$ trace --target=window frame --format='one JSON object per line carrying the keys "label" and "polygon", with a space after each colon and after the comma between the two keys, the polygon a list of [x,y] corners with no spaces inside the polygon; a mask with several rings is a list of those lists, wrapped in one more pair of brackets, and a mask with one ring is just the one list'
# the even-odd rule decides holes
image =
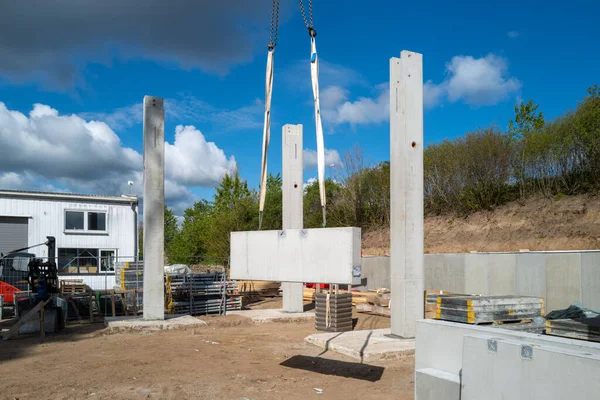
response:
{"label": "window frame", "polygon": [[[86,210],[65,208],[63,217],[64,227],[64,234],[80,234],[103,235],[107,235],[109,227],[109,210],[104,210],[92,209]],[[67,229],[67,212],[75,212],[83,214],[83,229]],[[89,213],[104,214],[104,230],[89,230]]]}

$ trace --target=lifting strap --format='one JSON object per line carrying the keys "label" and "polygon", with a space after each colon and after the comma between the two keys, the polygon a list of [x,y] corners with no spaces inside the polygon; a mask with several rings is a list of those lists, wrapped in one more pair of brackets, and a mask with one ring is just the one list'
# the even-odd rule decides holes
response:
{"label": "lifting strap", "polygon": [[311,77],[314,100],[316,133],[317,153],[318,175],[320,199],[321,203],[323,220],[323,227],[326,227],[326,199],[324,173],[325,171],[324,142],[320,108],[319,86],[318,75],[319,71],[318,58],[316,46],[315,36],[311,36]]}
{"label": "lifting strap", "polygon": [[267,158],[270,139],[270,123],[271,105],[273,82],[273,75],[274,51],[277,43],[278,29],[279,0],[272,0],[272,7],[270,33],[270,42],[268,46],[266,73],[265,102],[265,110],[263,136],[261,172],[260,181],[259,204],[259,231],[262,227],[262,221],[267,189]]}
{"label": "lifting strap", "polygon": [[[319,190],[323,221],[322,226],[326,227],[326,203],[325,180],[325,152],[322,123],[320,109],[319,84],[318,78],[319,72],[318,54],[316,48],[316,37],[317,33],[313,26],[312,0],[308,0],[309,8],[309,18],[307,18],[304,7],[303,0],[300,0],[300,6],[303,19],[308,30],[311,42],[310,64],[312,86],[315,111],[315,117],[317,152],[317,161]],[[266,75],[265,110],[263,137],[259,200],[259,231],[262,227],[262,223],[267,187],[267,158],[270,139],[270,128],[271,106],[273,82],[273,56],[275,47],[277,43],[279,4],[279,0],[272,0],[272,6],[270,36],[270,41],[268,48]]]}

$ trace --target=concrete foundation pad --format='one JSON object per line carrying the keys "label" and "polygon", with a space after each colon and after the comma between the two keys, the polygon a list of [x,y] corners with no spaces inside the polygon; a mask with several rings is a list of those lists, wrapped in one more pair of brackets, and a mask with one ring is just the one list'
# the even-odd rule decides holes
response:
{"label": "concrete foundation pad", "polygon": [[376,361],[396,359],[401,358],[405,356],[414,354],[415,348],[415,339],[407,339],[390,337],[391,329],[378,329],[376,330],[361,330],[337,333],[323,333],[311,335],[305,338],[306,342],[313,344],[326,350],[330,350],[362,361]]}
{"label": "concrete foundation pad", "polygon": [[132,316],[106,317],[104,323],[105,327],[112,332],[129,331],[155,331],[207,326],[206,322],[188,315],[166,315],[164,320],[145,320],[140,316]]}
{"label": "concrete foundation pad", "polygon": [[262,309],[260,310],[249,310],[233,311],[227,312],[227,315],[235,315],[251,319],[255,323],[285,322],[297,322],[301,321],[312,320],[316,317],[314,311],[300,312],[287,312],[280,309]]}

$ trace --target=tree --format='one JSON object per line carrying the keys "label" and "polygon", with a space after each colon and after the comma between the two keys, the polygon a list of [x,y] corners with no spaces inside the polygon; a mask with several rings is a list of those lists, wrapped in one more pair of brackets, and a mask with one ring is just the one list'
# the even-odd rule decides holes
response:
{"label": "tree", "polygon": [[539,105],[533,103],[532,98],[526,103],[522,102],[514,107],[515,115],[514,119],[510,120],[508,130],[510,136],[517,149],[513,162],[514,173],[519,185],[521,199],[526,195],[526,186],[528,178],[528,164],[531,160],[531,142],[535,137],[535,133],[539,132],[544,126],[544,117],[542,112],[537,112]]}
{"label": "tree", "polygon": [[164,246],[165,254],[166,258],[170,260],[172,255],[172,247],[175,240],[179,232],[177,218],[174,214],[172,210],[165,205],[164,210]]}

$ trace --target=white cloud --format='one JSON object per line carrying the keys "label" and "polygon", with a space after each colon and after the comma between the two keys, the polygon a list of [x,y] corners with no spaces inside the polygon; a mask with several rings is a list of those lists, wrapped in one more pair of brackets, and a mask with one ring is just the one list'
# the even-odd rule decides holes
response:
{"label": "white cloud", "polygon": [[454,56],[446,68],[451,78],[445,81],[448,98],[451,102],[461,100],[470,105],[477,106],[494,105],[505,99],[510,95],[518,92],[523,85],[518,79],[507,76],[508,66],[504,58],[490,54],[483,58],[476,59],[471,56]]}
{"label": "white cloud", "polygon": [[445,87],[442,85],[435,85],[430,79],[423,85],[423,99],[424,107],[431,108],[436,106],[441,103],[445,94]]}
{"label": "white cloud", "polygon": [[[317,150],[303,149],[303,164],[305,169],[316,168],[318,164],[317,157]],[[342,164],[341,158],[337,150],[331,149],[325,149],[325,164],[327,168],[332,164],[338,167]]]}
{"label": "white cloud", "polygon": [[203,134],[193,126],[184,126],[180,125],[176,127],[174,144],[165,143],[165,154],[166,159],[165,174],[174,181],[193,186],[210,186],[218,184],[224,175],[233,173],[237,167],[234,156],[227,158],[224,152],[213,142],[207,142]]}
{"label": "white cloud", "polygon": [[347,123],[351,125],[370,124],[379,123],[385,121],[389,118],[389,87],[386,83],[375,86],[374,90],[377,94],[375,98],[361,97],[353,101],[348,101],[347,96],[348,92],[343,88],[335,86],[331,87],[327,87],[324,91],[325,95],[325,100],[323,103],[323,117],[326,122],[336,125]]}
{"label": "white cloud", "polygon": [[436,85],[431,81],[427,81],[424,86],[424,106],[433,107],[440,104],[445,97],[451,102],[461,101],[472,106],[488,106],[497,104],[520,91],[522,84],[519,80],[508,75],[508,62],[503,58],[489,53],[486,57],[476,58],[469,56],[454,56],[446,66],[446,77],[442,83]]}
{"label": "white cloud", "polygon": [[[0,101],[0,187],[18,189],[30,189],[54,191],[58,190],[115,195],[128,192],[127,180],[134,181],[134,193],[141,196],[143,187],[143,162],[142,155],[130,148],[124,146],[116,133],[105,122],[89,121],[75,115],[60,115],[58,111],[46,105],[36,104],[28,116],[16,111],[10,110]],[[186,186],[213,187],[225,173],[236,170],[235,158],[227,156],[215,143],[207,141],[201,132],[192,126],[177,126],[174,144],[165,143],[166,171],[165,194],[168,204],[182,207],[196,198]]]}
{"label": "white cloud", "polygon": [[507,36],[512,39],[515,39],[519,37],[520,35],[521,34],[517,31],[513,31],[515,30],[507,32]]}

